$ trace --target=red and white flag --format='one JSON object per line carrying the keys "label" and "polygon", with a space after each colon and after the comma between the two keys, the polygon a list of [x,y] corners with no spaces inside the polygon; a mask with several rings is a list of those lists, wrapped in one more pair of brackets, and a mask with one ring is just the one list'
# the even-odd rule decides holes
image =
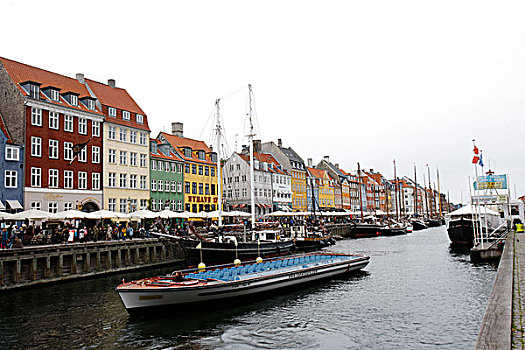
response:
{"label": "red and white flag", "polygon": [[475,145],[473,150],[474,152],[474,156],[472,160],[473,165],[474,164],[477,164],[479,161],[479,151],[477,147]]}

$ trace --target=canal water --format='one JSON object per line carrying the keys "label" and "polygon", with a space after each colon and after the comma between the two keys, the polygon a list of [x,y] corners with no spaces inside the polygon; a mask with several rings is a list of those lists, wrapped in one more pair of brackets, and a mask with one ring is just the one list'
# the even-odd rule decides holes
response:
{"label": "canal water", "polygon": [[0,322],[1,348],[14,349],[46,348],[53,349],[129,348],[138,349],[253,349],[469,349],[473,348],[496,273],[497,265],[471,263],[468,254],[451,250],[445,228],[440,226],[402,236],[340,241],[330,249],[339,252],[357,252],[369,255],[372,259],[364,272],[284,292],[276,292],[238,304],[234,301],[220,302],[213,308],[205,310],[196,308],[173,310],[168,314],[145,317],[129,317],[113,289],[124,278],[128,280],[169,272],[169,270],[151,270],[46,286],[27,290],[0,293]]}

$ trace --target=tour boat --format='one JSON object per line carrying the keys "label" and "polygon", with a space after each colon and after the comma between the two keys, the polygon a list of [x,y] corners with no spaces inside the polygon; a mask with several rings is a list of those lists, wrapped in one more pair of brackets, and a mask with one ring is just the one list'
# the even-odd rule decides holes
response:
{"label": "tour boat", "polygon": [[182,276],[171,275],[143,279],[130,282],[124,282],[115,289],[128,312],[133,313],[154,308],[185,304],[195,304],[227,298],[247,296],[255,293],[266,292],[326,278],[361,269],[368,265],[369,256],[318,252],[291,256],[284,258],[270,259],[264,262],[260,259],[239,265],[223,265],[182,271]]}
{"label": "tour boat", "polygon": [[319,250],[328,246],[335,244],[335,241],[327,230],[321,225],[317,227],[312,225],[296,225],[291,227],[291,236],[294,241],[295,247],[298,252],[303,252],[314,251]]}

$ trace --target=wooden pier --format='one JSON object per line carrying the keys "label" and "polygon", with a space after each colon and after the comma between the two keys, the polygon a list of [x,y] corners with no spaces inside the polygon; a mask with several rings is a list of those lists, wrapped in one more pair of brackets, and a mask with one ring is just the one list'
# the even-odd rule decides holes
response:
{"label": "wooden pier", "polygon": [[475,349],[525,349],[525,279],[524,275],[525,267],[525,234],[512,231],[508,235],[498,268],[497,274],[481,326]]}
{"label": "wooden pier", "polygon": [[18,249],[0,250],[0,290],[19,288],[41,284],[94,276],[143,268],[165,265],[181,266],[184,262],[182,254],[177,245],[151,238],[149,239],[138,239],[123,241],[104,241],[85,243],[61,244],[22,248]]}

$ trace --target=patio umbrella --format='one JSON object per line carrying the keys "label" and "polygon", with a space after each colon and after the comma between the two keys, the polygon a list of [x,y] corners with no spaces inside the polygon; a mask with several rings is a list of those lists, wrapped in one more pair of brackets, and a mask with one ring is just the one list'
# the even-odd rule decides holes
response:
{"label": "patio umbrella", "polygon": [[129,218],[134,219],[148,219],[155,218],[159,217],[159,213],[154,212],[149,210],[139,210],[129,214]]}
{"label": "patio umbrella", "polygon": [[13,215],[13,214],[6,213],[4,212],[0,212],[0,220],[11,220]]}
{"label": "patio umbrella", "polygon": [[120,213],[106,210],[98,210],[100,211],[95,211],[90,213],[91,218],[98,219],[107,219],[105,218],[114,219],[120,219],[129,218],[129,216],[128,215],[124,213]]}
{"label": "patio umbrella", "polygon": [[64,220],[73,219],[93,219],[92,215],[89,213],[71,209],[54,214],[53,220],[54,219]]}
{"label": "patio umbrella", "polygon": [[38,220],[54,219],[56,215],[51,213],[40,210],[34,209],[28,209],[30,210],[23,211],[12,215],[11,219],[14,220],[24,220],[28,219],[33,221]]}
{"label": "patio umbrella", "polygon": [[167,209],[154,214],[156,214],[156,217],[165,218],[189,218],[190,216],[185,212],[177,212],[169,210],[167,210]]}

